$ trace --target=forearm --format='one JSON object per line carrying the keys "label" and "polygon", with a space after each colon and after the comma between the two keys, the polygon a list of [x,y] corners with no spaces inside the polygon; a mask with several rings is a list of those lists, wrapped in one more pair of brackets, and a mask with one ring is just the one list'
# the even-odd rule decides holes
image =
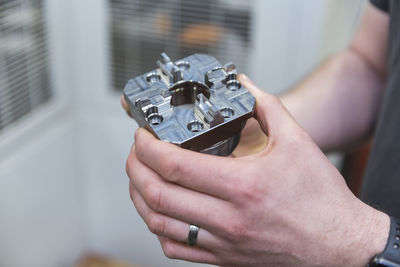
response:
{"label": "forearm", "polygon": [[[302,81],[298,86],[281,96],[281,100],[295,119],[311,136],[314,140],[323,150],[327,151],[342,148],[357,142],[368,136],[376,121],[383,93],[383,79],[371,65],[352,49],[348,49],[333,56]],[[250,119],[242,133],[242,138],[240,144],[233,154],[237,156],[252,154],[261,150],[267,144],[267,139],[256,120]]]}
{"label": "forearm", "polygon": [[375,123],[379,109],[383,93],[383,83],[382,78],[376,71],[363,57],[350,48],[347,50],[337,54],[332,57],[309,76],[295,88],[282,96],[282,100],[289,111],[296,120],[312,137],[317,144],[324,150],[331,150],[341,148],[359,141],[368,135]]}
{"label": "forearm", "polygon": [[[375,124],[382,98],[384,85],[383,81],[387,72],[387,58],[389,15],[368,4],[366,8],[359,28],[351,41],[348,49],[333,56],[307,77],[295,88],[281,97],[283,102],[292,115],[317,143],[324,151],[342,148],[358,141],[367,136]],[[260,130],[258,123],[254,120],[249,120],[243,132],[241,142],[233,155],[242,156],[261,150],[265,146],[267,138]]]}

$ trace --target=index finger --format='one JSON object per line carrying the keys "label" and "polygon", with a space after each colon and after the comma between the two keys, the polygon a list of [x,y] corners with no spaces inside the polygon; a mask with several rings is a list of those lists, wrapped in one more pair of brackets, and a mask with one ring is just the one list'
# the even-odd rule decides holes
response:
{"label": "index finger", "polygon": [[139,128],[135,134],[136,154],[138,159],[156,172],[164,179],[199,192],[215,196],[215,197],[227,200],[231,199],[232,193],[237,185],[244,178],[235,176],[242,167],[244,160],[237,159],[204,154],[180,148],[177,146],[157,139],[146,130]]}
{"label": "index finger", "polygon": [[127,114],[131,117],[131,115],[130,111],[129,106],[126,102],[124,95],[122,94],[120,98],[121,104]]}

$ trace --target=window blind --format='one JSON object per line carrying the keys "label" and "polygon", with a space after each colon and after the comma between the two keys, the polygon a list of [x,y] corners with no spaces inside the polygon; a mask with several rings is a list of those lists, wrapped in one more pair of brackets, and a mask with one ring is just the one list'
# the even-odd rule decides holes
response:
{"label": "window blind", "polygon": [[0,0],[0,132],[6,127],[30,112],[51,98],[52,92],[49,80],[48,63],[48,51],[47,44],[46,27],[44,19],[44,1],[40,0]]}
{"label": "window blind", "polygon": [[254,1],[222,0],[109,0],[109,4],[111,15],[110,35],[111,43],[111,71],[114,89],[121,91],[128,80],[134,77],[156,68],[156,62],[161,52],[166,52],[174,61],[194,53],[205,53],[215,56],[222,64],[232,61],[236,64],[240,71],[246,71],[246,58],[251,40],[251,6]]}

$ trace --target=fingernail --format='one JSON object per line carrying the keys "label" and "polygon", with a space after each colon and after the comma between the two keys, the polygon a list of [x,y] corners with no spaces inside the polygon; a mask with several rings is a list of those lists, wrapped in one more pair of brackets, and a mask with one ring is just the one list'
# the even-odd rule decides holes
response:
{"label": "fingernail", "polygon": [[238,75],[238,79],[241,80],[249,80],[247,76],[243,73],[241,73]]}

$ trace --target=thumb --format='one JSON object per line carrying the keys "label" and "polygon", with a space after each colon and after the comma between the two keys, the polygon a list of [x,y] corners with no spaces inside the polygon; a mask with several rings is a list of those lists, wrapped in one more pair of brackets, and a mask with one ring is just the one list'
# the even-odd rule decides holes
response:
{"label": "thumb", "polygon": [[277,97],[262,90],[255,85],[247,76],[243,74],[239,74],[238,77],[239,82],[256,98],[256,105],[255,116],[264,132],[270,137],[279,136],[289,134],[295,125],[297,125],[278,97]]}

